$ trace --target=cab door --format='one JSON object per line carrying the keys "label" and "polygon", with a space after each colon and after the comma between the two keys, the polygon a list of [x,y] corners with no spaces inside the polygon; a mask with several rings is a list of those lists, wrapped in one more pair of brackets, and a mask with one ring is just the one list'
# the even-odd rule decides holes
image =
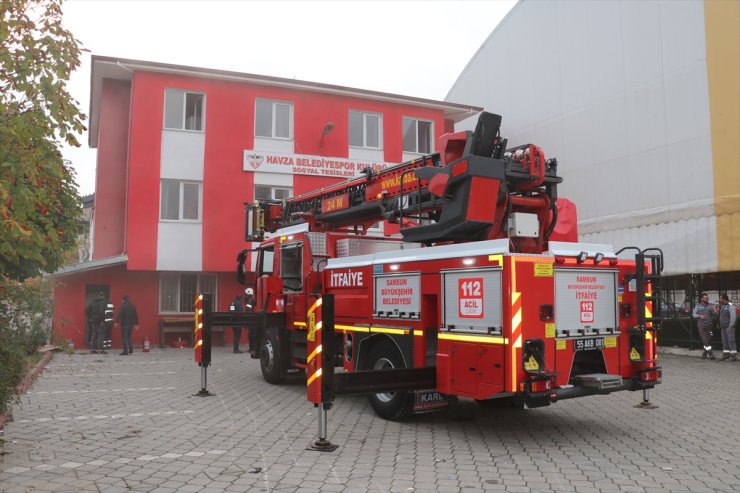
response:
{"label": "cab door", "polygon": [[283,288],[286,318],[289,329],[293,329],[294,322],[299,321],[304,321],[305,317],[304,272],[304,244],[301,240],[297,242],[285,243],[280,246],[279,262],[280,264],[280,276]]}

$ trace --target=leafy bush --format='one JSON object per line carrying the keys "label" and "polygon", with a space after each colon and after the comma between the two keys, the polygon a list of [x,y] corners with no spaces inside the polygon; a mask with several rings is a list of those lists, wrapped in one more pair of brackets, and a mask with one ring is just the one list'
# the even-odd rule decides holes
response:
{"label": "leafy bush", "polygon": [[51,297],[52,285],[50,281],[41,279],[34,279],[21,283],[0,278],[0,412],[5,413],[17,397],[15,389],[25,374],[27,357],[50,340],[51,331],[52,301]]}

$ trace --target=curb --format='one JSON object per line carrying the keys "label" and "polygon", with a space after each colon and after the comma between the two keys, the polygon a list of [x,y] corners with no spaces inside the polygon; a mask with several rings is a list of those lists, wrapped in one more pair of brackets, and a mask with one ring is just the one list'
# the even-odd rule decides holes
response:
{"label": "curb", "polygon": [[[28,389],[39,374],[53,357],[53,353],[50,351],[45,353],[41,360],[37,362],[35,366],[27,373],[16,387],[16,392],[19,394],[24,394]],[[5,414],[0,414],[0,430],[2,430],[8,419]]]}

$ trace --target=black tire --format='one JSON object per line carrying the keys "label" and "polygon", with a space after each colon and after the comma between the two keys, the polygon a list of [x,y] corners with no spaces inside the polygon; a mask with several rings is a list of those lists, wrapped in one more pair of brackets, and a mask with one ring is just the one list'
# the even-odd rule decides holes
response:
{"label": "black tire", "polygon": [[[369,401],[373,409],[378,416],[384,419],[394,421],[401,420],[408,417],[412,413],[414,402],[414,394],[411,392],[392,392],[390,393],[383,393],[373,394],[369,396]],[[402,356],[395,344],[386,339],[376,344],[370,351],[368,356],[369,368],[373,369],[390,368],[405,368]]]}
{"label": "black tire", "polygon": [[281,351],[282,349],[277,334],[277,329],[274,327],[268,327],[264,334],[260,348],[260,364],[263,377],[269,384],[280,384],[284,382],[286,377],[286,373]]}

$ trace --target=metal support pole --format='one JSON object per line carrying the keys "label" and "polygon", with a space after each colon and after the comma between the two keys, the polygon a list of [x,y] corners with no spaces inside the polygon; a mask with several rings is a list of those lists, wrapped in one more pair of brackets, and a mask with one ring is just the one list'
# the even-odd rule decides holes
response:
{"label": "metal support pole", "polygon": [[194,395],[202,397],[214,396],[215,395],[207,390],[207,368],[205,365],[201,365],[201,388],[199,392]]}
{"label": "metal support pole", "polygon": [[319,406],[318,423],[318,437],[319,441],[325,441],[327,437],[327,429],[328,423],[327,416],[327,412],[322,405]]}
{"label": "metal support pole", "polygon": [[634,407],[642,409],[656,409],[660,406],[654,405],[650,402],[650,389],[643,389],[643,399],[641,403],[635,406]]}
{"label": "metal support pole", "polygon": [[318,405],[318,439],[316,440],[305,449],[309,450],[323,452],[331,452],[337,449],[338,445],[330,443],[327,439],[328,411],[326,410],[323,403]]}

